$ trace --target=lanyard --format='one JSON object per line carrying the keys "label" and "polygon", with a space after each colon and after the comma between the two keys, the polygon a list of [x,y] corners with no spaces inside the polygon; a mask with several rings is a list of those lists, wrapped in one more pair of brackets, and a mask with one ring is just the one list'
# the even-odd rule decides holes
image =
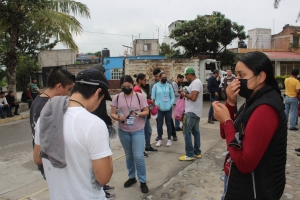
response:
{"label": "lanyard", "polygon": [[131,107],[131,106],[133,94],[132,93],[130,104],[130,106],[128,106],[127,100],[125,96],[125,93],[124,96],[128,109],[130,115]]}
{"label": "lanyard", "polygon": [[[165,96],[167,94],[166,90],[167,91],[166,87],[162,87],[162,85],[160,85],[161,88],[164,93]],[[166,84],[167,86],[167,83]],[[164,89],[165,89],[165,90],[164,91]]]}

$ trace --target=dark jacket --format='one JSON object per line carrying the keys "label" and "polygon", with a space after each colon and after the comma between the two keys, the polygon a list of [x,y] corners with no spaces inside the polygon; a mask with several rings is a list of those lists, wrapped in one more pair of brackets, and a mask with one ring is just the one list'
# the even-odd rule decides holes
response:
{"label": "dark jacket", "polygon": [[9,94],[5,96],[8,103],[9,104],[13,104],[14,101],[15,103],[15,97],[13,96],[12,98]]}
{"label": "dark jacket", "polygon": [[207,81],[207,87],[212,97],[216,96],[215,95],[215,92],[220,93],[219,83],[216,78],[212,75],[211,75]]}
{"label": "dark jacket", "polygon": [[[234,162],[231,165],[228,182],[228,186],[225,197],[225,200],[250,200],[254,199],[261,200],[279,200],[283,193],[285,185],[285,169],[287,154],[286,156],[287,140],[287,123],[282,100],[279,94],[269,86],[265,86],[255,93],[254,96],[243,105],[238,112],[234,125],[237,132],[241,133],[243,128],[242,124],[246,127],[249,119],[253,111],[260,105],[265,104],[271,106],[278,112],[279,118],[279,124],[278,128],[273,136],[267,149],[258,165],[252,173],[248,174],[242,174],[238,169]],[[268,117],[266,113],[261,113],[266,115]]]}

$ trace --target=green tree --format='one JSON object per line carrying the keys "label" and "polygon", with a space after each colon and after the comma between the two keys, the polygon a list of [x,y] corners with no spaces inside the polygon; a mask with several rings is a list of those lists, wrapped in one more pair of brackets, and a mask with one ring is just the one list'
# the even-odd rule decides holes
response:
{"label": "green tree", "polygon": [[3,0],[0,4],[0,32],[4,34],[7,41],[7,49],[2,56],[3,64],[7,66],[7,70],[6,71],[9,90],[16,91],[16,72],[19,59],[18,54],[18,44],[23,33],[20,32],[25,30],[24,26],[40,30],[38,33],[46,33],[58,41],[63,43],[70,48],[77,51],[78,48],[73,39],[72,34],[76,35],[82,33],[82,27],[79,21],[74,17],[77,16],[90,17],[89,10],[86,5],[82,4],[82,3],[70,0],[26,0],[28,1],[20,0]]}
{"label": "green tree", "polygon": [[246,39],[246,34],[244,30],[244,26],[241,26],[234,22],[229,19],[225,18],[225,16],[219,12],[214,12],[209,16],[199,16],[194,20],[189,21],[183,23],[178,26],[171,32],[170,37],[176,40],[178,42],[173,46],[177,47],[181,46],[185,48],[185,56],[188,57],[196,56],[199,54],[206,53],[208,52],[213,53],[213,58],[217,54],[220,48],[222,47],[226,49],[226,46],[230,44],[232,40],[237,38],[241,40],[242,39]]}
{"label": "green tree", "polygon": [[159,55],[162,55],[168,58],[171,58],[179,56],[180,53],[179,50],[175,50],[169,45],[165,43],[162,43],[160,46]]}
{"label": "green tree", "polygon": [[102,56],[102,52],[100,51],[98,51],[93,54],[97,56],[97,57],[101,57]]}
{"label": "green tree", "polygon": [[30,81],[30,78],[37,73],[38,69],[38,63],[36,58],[31,56],[27,54],[19,54],[19,60],[17,66],[17,72],[16,81],[17,79],[16,88],[19,90],[23,90]]}
{"label": "green tree", "polygon": [[222,52],[218,55],[218,56],[217,60],[221,62],[221,66],[230,66],[234,65],[237,61],[236,57],[237,55],[236,53],[226,50]]}

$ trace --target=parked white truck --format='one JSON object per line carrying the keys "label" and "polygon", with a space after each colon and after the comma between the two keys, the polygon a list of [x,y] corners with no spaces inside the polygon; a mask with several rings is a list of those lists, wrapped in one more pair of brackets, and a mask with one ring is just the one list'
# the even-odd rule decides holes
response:
{"label": "parked white truck", "polygon": [[226,72],[220,69],[220,62],[213,59],[169,59],[147,60],[131,60],[127,58],[124,61],[124,68],[123,70],[124,74],[133,76],[134,74],[143,73],[147,75],[148,84],[154,79],[154,78],[152,73],[154,69],[159,68],[163,71],[167,73],[167,77],[173,81],[177,80],[176,79],[178,74],[183,74],[185,67],[193,67],[195,70],[196,76],[202,81],[203,85],[203,93],[208,94],[207,84],[207,80],[215,69],[219,69],[221,78],[227,76]]}

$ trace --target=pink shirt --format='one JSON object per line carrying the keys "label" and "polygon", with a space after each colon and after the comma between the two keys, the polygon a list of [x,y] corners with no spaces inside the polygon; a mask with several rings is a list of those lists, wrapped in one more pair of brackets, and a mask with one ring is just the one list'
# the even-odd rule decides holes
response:
{"label": "pink shirt", "polygon": [[[148,106],[146,98],[141,94],[137,92],[140,102],[140,104],[135,93],[134,91],[132,96],[125,96],[123,92],[119,94],[118,102],[117,104],[117,97],[118,95],[115,95],[112,101],[111,106],[115,107],[123,112],[125,119],[129,114],[130,110],[134,110],[138,113],[140,113],[142,109],[147,107]],[[144,128],[144,117],[134,117],[134,125],[127,125],[126,121],[123,123],[119,122],[118,124],[119,129],[121,129],[126,132],[134,132],[140,130]]]}

